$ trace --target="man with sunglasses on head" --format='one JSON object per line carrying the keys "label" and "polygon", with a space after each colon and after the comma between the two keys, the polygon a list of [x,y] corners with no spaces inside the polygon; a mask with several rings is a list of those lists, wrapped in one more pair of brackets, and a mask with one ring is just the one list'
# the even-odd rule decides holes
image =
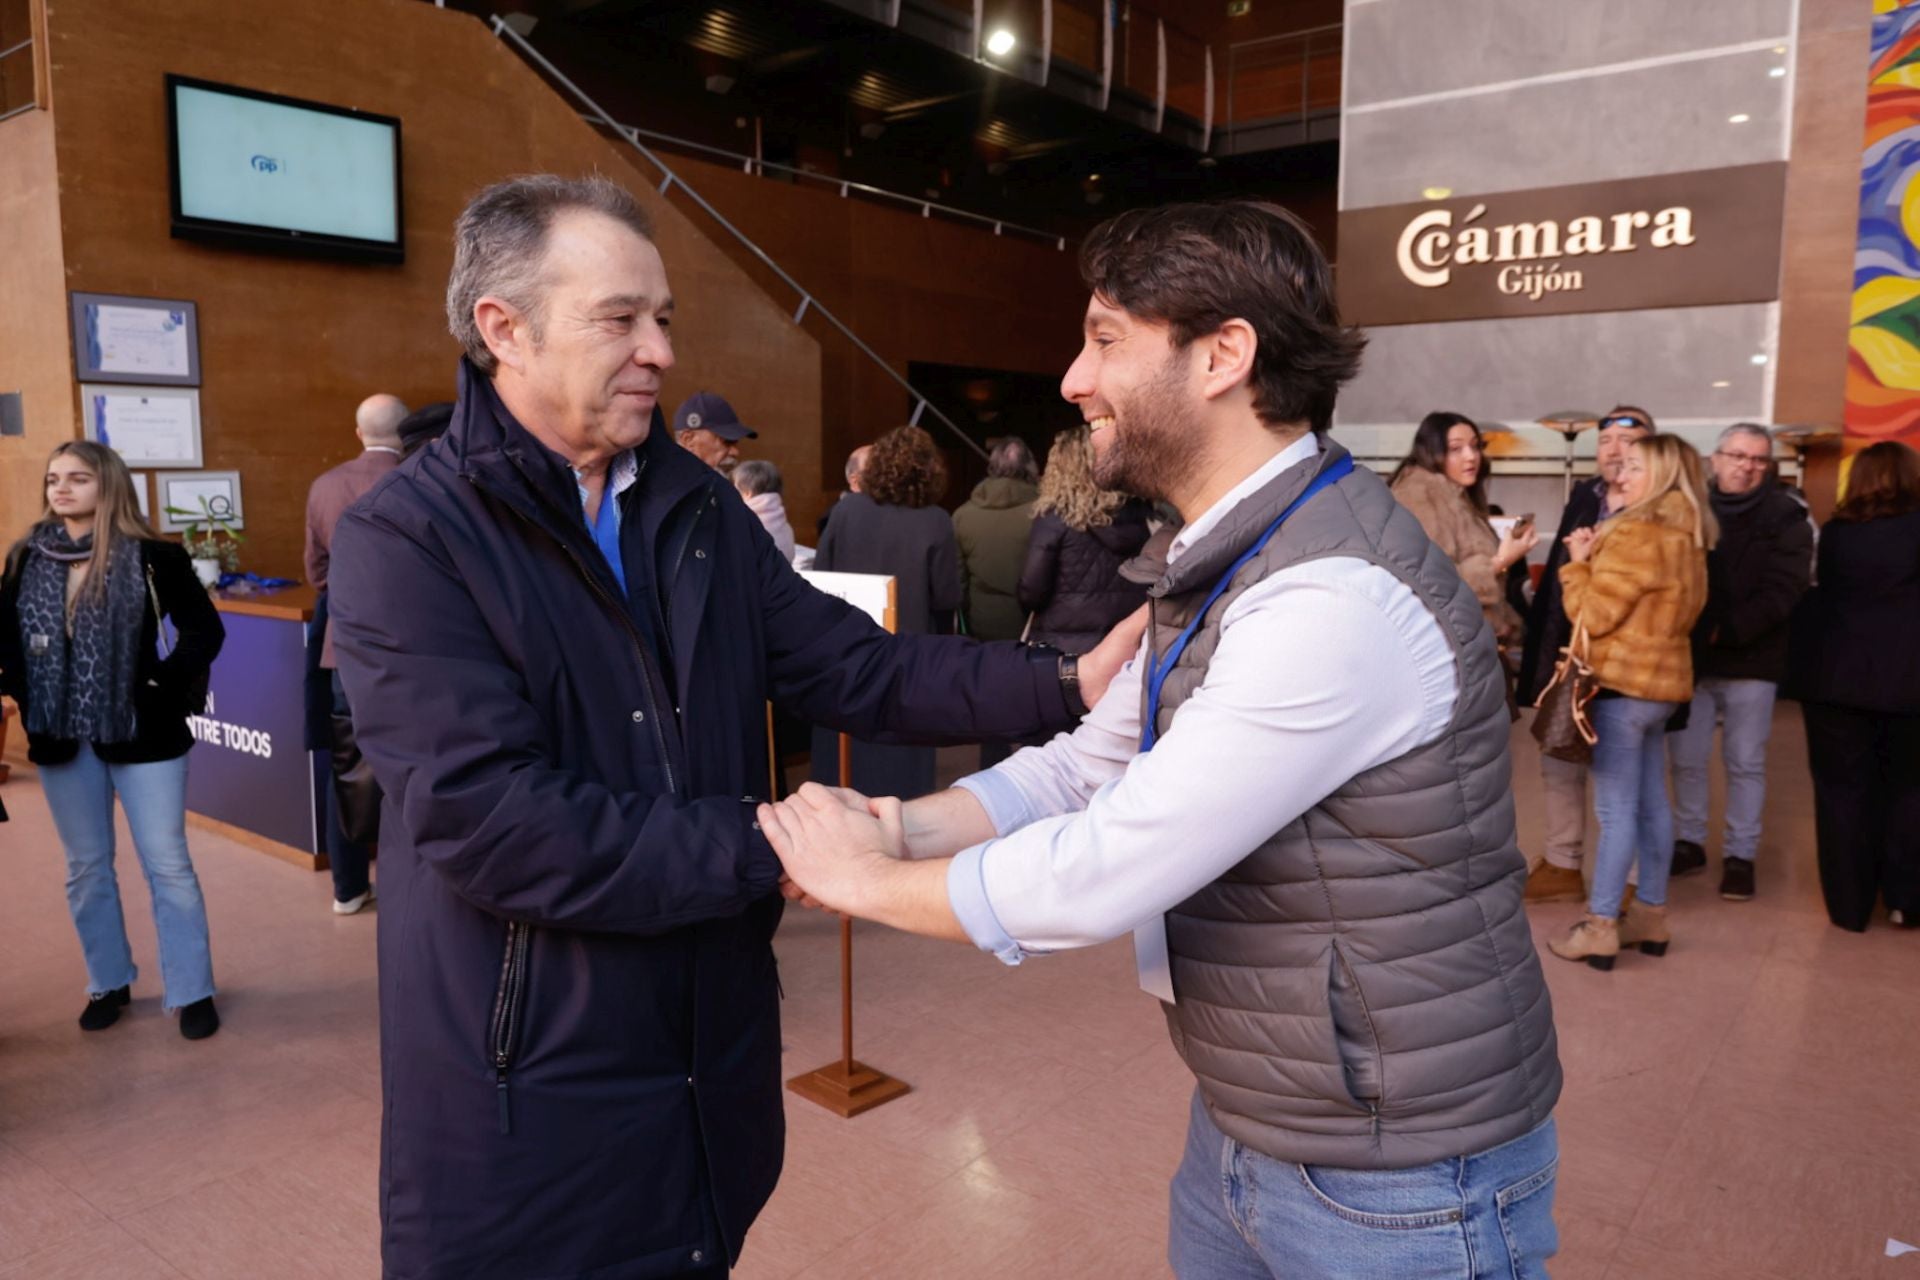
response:
{"label": "man with sunglasses on head", "polygon": [[[1522,705],[1532,705],[1550,682],[1561,650],[1571,639],[1573,624],[1563,607],[1558,569],[1567,559],[1566,539],[1577,530],[1593,527],[1625,506],[1624,470],[1631,445],[1657,432],[1652,414],[1632,405],[1618,405],[1599,420],[1596,450],[1596,476],[1573,486],[1528,615],[1517,697]],[[1545,857],[1529,876],[1525,897],[1528,902],[1576,900],[1586,896],[1581,871],[1587,816],[1587,766],[1540,755],[1547,824]]]}
{"label": "man with sunglasses on head", "polygon": [[1704,869],[1708,817],[1708,775],[1716,724],[1720,725],[1727,786],[1721,897],[1737,902],[1755,895],[1754,859],[1758,849],[1765,792],[1766,753],[1778,684],[1786,674],[1788,619],[1810,582],[1813,534],[1804,509],[1772,479],[1773,439],[1766,428],[1745,422],[1724,430],[1710,458],[1710,502],[1720,526],[1720,540],[1708,556],[1709,595],[1693,636],[1695,693],[1687,728],[1673,735],[1669,753],[1675,799],[1674,875],[1685,875]]}

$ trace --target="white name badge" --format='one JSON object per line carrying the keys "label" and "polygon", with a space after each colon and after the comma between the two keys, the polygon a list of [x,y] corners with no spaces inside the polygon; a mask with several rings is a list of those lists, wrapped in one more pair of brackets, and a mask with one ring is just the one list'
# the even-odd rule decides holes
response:
{"label": "white name badge", "polygon": [[1138,979],[1142,990],[1169,1004],[1176,1003],[1171,975],[1170,956],[1164,915],[1156,915],[1136,928],[1134,938]]}

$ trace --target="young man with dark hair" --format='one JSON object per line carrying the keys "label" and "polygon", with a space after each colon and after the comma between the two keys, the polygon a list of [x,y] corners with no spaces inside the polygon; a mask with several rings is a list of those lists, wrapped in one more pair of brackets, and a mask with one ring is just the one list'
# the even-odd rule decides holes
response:
{"label": "young man with dark hair", "polygon": [[1558,1149],[1550,1116],[1561,1086],[1550,1004],[1521,903],[1527,867],[1514,838],[1505,678],[1478,600],[1381,481],[1325,436],[1339,387],[1355,373],[1363,340],[1338,320],[1327,263],[1300,222],[1274,205],[1239,202],[1129,212],[1101,226],[1084,246],[1085,342],[1062,387],[1092,428],[1101,481],[1174,504],[1187,522],[1156,572],[1146,644],[1080,729],[911,805],[814,787],[759,814],[799,896],[840,911],[981,947],[1009,963],[1134,932],[1144,987],[1163,998],[1175,1045],[1197,1078],[1186,1156],[1173,1182],[1170,1262],[1183,1278],[1327,1275],[1539,1277],[1556,1246],[1551,1207]]}

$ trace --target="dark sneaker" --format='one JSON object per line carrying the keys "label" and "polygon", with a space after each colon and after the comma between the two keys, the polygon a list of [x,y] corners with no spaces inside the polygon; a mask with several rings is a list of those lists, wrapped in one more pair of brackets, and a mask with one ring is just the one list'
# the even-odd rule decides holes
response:
{"label": "dark sneaker", "polygon": [[79,1025],[83,1031],[96,1031],[106,1029],[115,1023],[120,1015],[121,1009],[130,1003],[130,987],[124,986],[113,991],[90,995],[88,1005],[79,1018]]}
{"label": "dark sneaker", "polygon": [[1755,895],[1755,880],[1752,860],[1728,857],[1723,861],[1723,875],[1719,892],[1724,899],[1735,901],[1751,900]]}
{"label": "dark sneaker", "polygon": [[1670,875],[1675,878],[1691,875],[1704,869],[1707,860],[1705,851],[1702,846],[1694,842],[1685,840],[1676,840],[1674,845]]}
{"label": "dark sneaker", "polygon": [[200,1040],[210,1037],[219,1029],[220,1021],[212,997],[207,997],[183,1007],[180,1012],[180,1034],[188,1040]]}

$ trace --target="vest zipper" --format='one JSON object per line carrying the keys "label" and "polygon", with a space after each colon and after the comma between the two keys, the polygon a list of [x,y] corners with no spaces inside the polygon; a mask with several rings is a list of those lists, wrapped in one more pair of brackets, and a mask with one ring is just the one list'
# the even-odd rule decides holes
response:
{"label": "vest zipper", "polygon": [[504,1136],[512,1133],[509,1097],[509,1077],[521,1023],[526,991],[526,970],[531,928],[521,922],[509,921],[490,1025],[489,1046],[495,1072],[499,1133]]}

